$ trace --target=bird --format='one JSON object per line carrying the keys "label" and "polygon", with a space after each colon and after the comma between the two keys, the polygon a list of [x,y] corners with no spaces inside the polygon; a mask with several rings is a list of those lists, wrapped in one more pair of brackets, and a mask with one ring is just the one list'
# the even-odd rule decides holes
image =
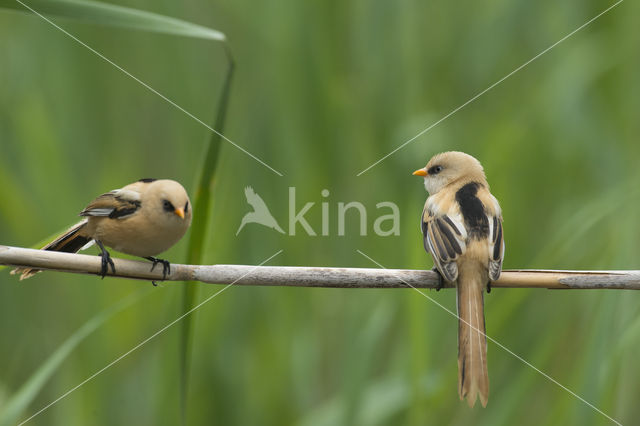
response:
{"label": "bird", "polygon": [[[163,280],[170,272],[170,262],[154,257],[167,250],[183,237],[190,225],[192,217],[192,210],[187,192],[181,184],[173,180],[145,178],[123,187],[98,196],[78,214],[84,218],[42,248],[44,250],[75,253],[90,246],[94,243],[100,248],[102,261],[100,275],[104,278],[108,272],[109,266],[115,274],[115,266],[105,245],[120,252],[144,258],[153,262],[152,271],[158,263],[163,265]],[[11,273],[20,275],[20,280],[31,277],[40,270],[29,268],[16,268]]]}
{"label": "bird", "polygon": [[485,408],[489,394],[489,386],[484,311],[484,288],[491,292],[491,282],[496,281],[501,273],[505,247],[503,233],[501,208],[497,200],[491,193],[483,168],[478,160],[470,155],[462,152],[448,151],[433,156],[424,168],[414,171],[413,175],[424,177],[424,185],[429,194],[422,213],[420,222],[424,247],[434,260],[435,269],[441,276],[440,288],[444,285],[443,281],[454,283],[457,289],[458,337],[458,392],[461,400],[467,398],[468,406],[473,407],[478,397]]}
{"label": "bird", "polygon": [[245,196],[248,203],[253,207],[254,211],[248,213],[242,218],[241,223],[236,233],[237,236],[242,228],[249,223],[257,223],[268,227],[274,229],[283,234],[285,233],[271,214],[263,199],[249,186],[245,188]]}

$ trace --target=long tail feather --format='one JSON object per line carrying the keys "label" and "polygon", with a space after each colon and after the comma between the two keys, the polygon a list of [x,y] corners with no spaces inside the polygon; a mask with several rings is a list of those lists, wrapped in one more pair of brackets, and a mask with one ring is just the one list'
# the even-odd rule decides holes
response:
{"label": "long tail feather", "polygon": [[[92,240],[92,239],[83,235],[81,231],[87,225],[87,220],[85,219],[74,225],[67,230],[53,241],[42,248],[42,250],[58,251],[63,252],[75,253]],[[29,278],[39,272],[41,270],[29,268],[16,268],[11,271],[11,274],[20,274],[20,281]]]}
{"label": "long tail feather", "polygon": [[487,353],[483,301],[483,274],[473,268],[460,269],[457,288],[457,299],[459,320],[458,341],[458,362],[459,376],[458,385],[459,395],[461,399],[467,398],[468,406],[473,407],[478,396],[483,407],[487,404],[489,392],[489,383],[487,365]]}

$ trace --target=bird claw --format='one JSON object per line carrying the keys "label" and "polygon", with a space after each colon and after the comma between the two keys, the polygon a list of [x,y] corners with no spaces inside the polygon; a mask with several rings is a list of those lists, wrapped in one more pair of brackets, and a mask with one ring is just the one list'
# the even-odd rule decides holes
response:
{"label": "bird claw", "polygon": [[101,276],[103,280],[104,278],[108,272],[109,265],[111,267],[113,275],[114,273],[115,275],[115,265],[108,252],[105,251],[102,255]]}
{"label": "bird claw", "polygon": [[116,272],[114,263],[108,251],[104,247],[100,241],[96,240],[96,242],[99,247],[101,251],[101,268],[100,275],[103,279],[107,275],[109,266],[110,266],[114,275]]}
{"label": "bird claw", "polygon": [[437,273],[439,278],[439,280],[438,284],[435,289],[437,290],[435,291],[439,291],[444,288],[445,284],[443,277],[439,270],[434,266],[432,269],[432,271]]}
{"label": "bird claw", "polygon": [[[165,280],[167,276],[171,273],[170,262],[166,260],[160,259],[150,256],[145,258],[153,262],[152,268],[151,266],[151,271],[153,271],[157,264],[161,263],[163,266],[163,278],[161,279]],[[154,286],[158,286],[157,285],[154,280],[152,283]]]}
{"label": "bird claw", "polygon": [[492,288],[492,284],[490,280],[487,284],[486,288],[487,294],[491,293]]}

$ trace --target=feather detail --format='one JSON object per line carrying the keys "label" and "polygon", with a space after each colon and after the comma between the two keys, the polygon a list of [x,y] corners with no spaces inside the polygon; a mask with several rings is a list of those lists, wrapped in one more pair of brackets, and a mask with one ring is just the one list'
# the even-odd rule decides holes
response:
{"label": "feather detail", "polygon": [[80,216],[108,217],[112,219],[122,219],[131,215],[137,211],[141,206],[140,197],[140,193],[132,190],[121,189],[109,192],[101,195],[91,202],[85,209],[80,212]]}
{"label": "feather detail", "polygon": [[473,407],[478,396],[483,407],[487,404],[489,393],[489,382],[487,366],[487,354],[483,300],[483,293],[484,283],[482,277],[486,275],[472,265],[466,264],[460,269],[457,286],[457,303],[459,320],[458,337],[458,390],[460,399],[467,398],[468,406]]}
{"label": "feather detail", "polygon": [[456,262],[466,249],[466,233],[460,232],[465,228],[458,220],[446,215],[442,216],[432,216],[427,209],[423,217],[422,228],[425,248],[432,256],[435,266],[442,275],[445,280],[451,282],[455,281],[458,275],[458,267]]}
{"label": "feather detail", "polygon": [[[87,224],[87,219],[82,220],[68,229],[62,234],[50,243],[44,246],[42,250],[56,251],[74,253],[80,250],[91,242],[93,238],[83,235],[83,231]],[[39,272],[41,270],[28,268],[16,268],[11,271],[11,274],[20,274],[20,281],[29,278]]]}

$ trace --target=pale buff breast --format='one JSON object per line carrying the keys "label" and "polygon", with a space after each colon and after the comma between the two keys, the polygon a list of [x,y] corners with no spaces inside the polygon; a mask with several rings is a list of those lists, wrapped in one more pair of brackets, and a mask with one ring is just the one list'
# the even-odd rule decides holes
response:
{"label": "pale buff breast", "polygon": [[167,250],[183,237],[188,227],[188,222],[176,220],[175,222],[156,224],[143,220],[144,214],[138,214],[122,219],[112,219],[100,217],[90,217],[88,227],[94,238],[117,251],[128,254],[142,257],[155,256]]}

